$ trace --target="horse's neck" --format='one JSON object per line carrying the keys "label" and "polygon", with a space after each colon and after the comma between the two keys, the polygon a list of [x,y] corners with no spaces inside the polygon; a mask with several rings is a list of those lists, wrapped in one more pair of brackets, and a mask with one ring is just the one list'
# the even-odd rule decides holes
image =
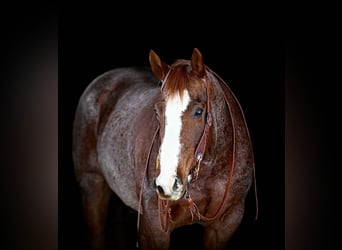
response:
{"label": "horse's neck", "polygon": [[[220,155],[215,157],[231,157],[234,148],[235,152],[243,151],[246,157],[253,159],[252,146],[248,129],[242,109],[237,99],[226,83],[219,79],[214,86],[214,92],[216,96],[212,102],[212,114],[214,118],[211,136],[211,142],[210,154]],[[224,153],[217,154],[217,152],[226,152]]]}
{"label": "horse's neck", "polygon": [[[212,91],[211,102],[211,110],[213,118],[213,124],[210,135],[208,139],[209,143],[208,153],[213,156],[214,161],[222,162],[222,159],[228,156],[231,157],[233,148],[233,144],[237,142],[237,137],[242,134],[246,134],[246,128],[244,123],[242,120],[243,115],[239,105],[236,99],[230,90],[225,84],[224,82],[217,79],[213,85]],[[218,155],[217,152],[222,152]]]}

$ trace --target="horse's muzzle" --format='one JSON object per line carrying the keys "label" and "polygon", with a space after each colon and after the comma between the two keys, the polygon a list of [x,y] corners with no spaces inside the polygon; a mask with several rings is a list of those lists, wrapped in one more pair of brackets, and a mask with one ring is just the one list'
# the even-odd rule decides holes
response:
{"label": "horse's muzzle", "polygon": [[158,178],[155,179],[154,183],[154,187],[155,187],[158,194],[161,199],[170,200],[177,200],[181,198],[184,194],[183,182],[182,182],[181,178],[176,176],[172,179],[172,183],[171,181],[167,182],[168,186],[164,183],[158,181]]}

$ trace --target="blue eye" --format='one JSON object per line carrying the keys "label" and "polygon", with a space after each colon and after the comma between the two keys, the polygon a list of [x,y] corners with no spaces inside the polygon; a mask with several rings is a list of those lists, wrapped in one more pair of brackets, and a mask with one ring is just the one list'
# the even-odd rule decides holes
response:
{"label": "blue eye", "polygon": [[193,118],[197,119],[201,117],[203,112],[203,109],[199,107],[195,107],[193,113]]}

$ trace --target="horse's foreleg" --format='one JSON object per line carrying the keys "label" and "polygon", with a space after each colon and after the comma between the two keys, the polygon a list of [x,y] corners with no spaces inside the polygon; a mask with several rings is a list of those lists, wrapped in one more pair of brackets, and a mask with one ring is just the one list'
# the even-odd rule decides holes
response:
{"label": "horse's foreleg", "polygon": [[149,213],[149,211],[144,211],[144,213],[141,217],[141,222],[139,226],[139,238],[138,236],[139,244],[139,249],[148,250],[157,250],[169,249],[170,239],[170,231],[168,230],[165,232],[162,231],[159,220],[158,213]]}
{"label": "horse's foreleg", "polygon": [[219,218],[213,223],[205,227],[204,234],[204,245],[205,249],[227,249],[228,243],[230,239],[240,224],[243,216],[244,211],[244,207],[242,204],[231,209],[228,213],[224,214],[221,218]]}
{"label": "horse's foreleg", "polygon": [[97,250],[104,249],[105,245],[105,227],[111,190],[109,188],[104,179],[101,175],[94,173],[86,173],[81,175],[79,179],[80,186],[82,193],[82,199],[84,212],[84,216],[88,229],[88,237],[91,250]]}

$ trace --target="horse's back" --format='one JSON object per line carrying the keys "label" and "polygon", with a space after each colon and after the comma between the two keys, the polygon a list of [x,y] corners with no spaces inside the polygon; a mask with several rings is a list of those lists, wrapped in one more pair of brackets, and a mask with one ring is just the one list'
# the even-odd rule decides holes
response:
{"label": "horse's back", "polygon": [[[111,189],[119,195],[122,193],[135,190],[134,175],[134,160],[132,156],[134,148],[132,138],[134,138],[134,121],[139,114],[139,110],[143,108],[151,97],[156,95],[158,89],[157,85],[157,81],[148,68],[119,68],[107,72],[101,75],[92,81],[81,96],[76,112],[73,131],[73,154],[76,176],[80,180],[81,176],[88,173],[94,173],[103,176],[106,180]],[[130,198],[127,194],[127,202],[129,206],[136,207],[135,202],[135,194],[132,194]]]}
{"label": "horse's back", "polygon": [[103,115],[103,113],[108,106],[114,104],[113,102],[120,98],[123,92],[124,92],[128,89],[138,85],[150,85],[156,81],[155,77],[152,75],[151,71],[147,68],[118,68],[106,72],[94,79],[88,86],[85,90],[80,98],[77,109],[76,114],[75,122],[77,122],[78,117],[77,116],[81,115],[87,117],[87,119],[97,119]]}

